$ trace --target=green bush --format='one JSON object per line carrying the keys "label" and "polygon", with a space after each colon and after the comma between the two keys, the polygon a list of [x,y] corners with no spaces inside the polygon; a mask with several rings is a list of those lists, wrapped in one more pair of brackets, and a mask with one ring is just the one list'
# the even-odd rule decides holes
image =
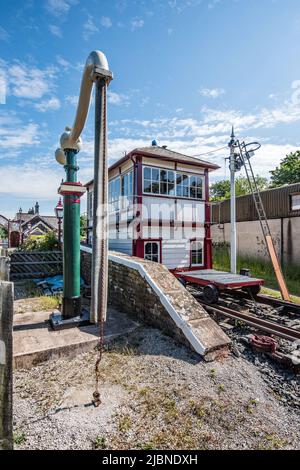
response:
{"label": "green bush", "polygon": [[51,231],[41,236],[31,236],[27,238],[20,248],[20,251],[51,251],[59,249],[59,244],[58,240],[54,231]]}

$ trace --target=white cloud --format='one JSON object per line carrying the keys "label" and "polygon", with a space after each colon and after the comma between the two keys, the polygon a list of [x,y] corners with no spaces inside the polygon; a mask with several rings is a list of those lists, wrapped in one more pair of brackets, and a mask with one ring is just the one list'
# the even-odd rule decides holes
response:
{"label": "white cloud", "polygon": [[99,32],[99,29],[95,24],[92,16],[89,15],[86,21],[83,25],[83,37],[86,41],[93,35],[98,32]]}
{"label": "white cloud", "polygon": [[142,28],[144,25],[144,20],[142,19],[137,18],[133,18],[131,21],[131,27],[132,31],[137,30],[135,29]]}
{"label": "white cloud", "polygon": [[199,91],[200,94],[205,97],[212,98],[216,98],[224,94],[225,94],[225,90],[222,88],[201,88]]}
{"label": "white cloud", "polygon": [[57,37],[62,38],[62,32],[60,28],[58,26],[54,25],[49,25],[49,29],[52,34]]}
{"label": "white cloud", "polygon": [[78,98],[80,98],[76,95],[69,95],[65,96],[65,102],[66,102],[74,106],[77,106],[78,102]]}
{"label": "white cloud", "polygon": [[222,2],[220,1],[222,0],[211,0],[208,4],[208,9],[214,9],[216,6],[217,5]]}
{"label": "white cloud", "polygon": [[71,63],[62,57],[63,56],[57,55],[56,58],[57,61],[59,65],[60,65],[66,69],[69,69],[71,67]]}
{"label": "white cloud", "polygon": [[0,105],[6,103],[6,97],[7,89],[6,78],[4,73],[1,69],[0,71]]}
{"label": "white cloud", "polygon": [[68,13],[72,5],[76,4],[78,0],[47,0],[46,7],[47,11],[51,14],[55,16],[60,16],[64,15]]}
{"label": "white cloud", "polygon": [[128,106],[129,104],[129,98],[127,95],[109,91],[108,94],[108,102],[111,104],[119,106],[121,105],[124,106]]}
{"label": "white cloud", "polygon": [[23,64],[15,64],[8,68],[7,72],[9,80],[10,89],[10,93],[15,96],[20,98],[35,99],[39,99],[51,91],[53,87],[54,71],[53,66],[43,70],[35,67],[31,68]]}
{"label": "white cloud", "polygon": [[0,41],[3,41],[8,42],[10,36],[8,32],[1,26],[0,27]]}
{"label": "white cloud", "polygon": [[3,158],[7,158],[11,155],[15,156],[24,148],[34,146],[40,143],[39,133],[39,129],[37,124],[33,123],[24,124],[13,114],[3,114],[0,118],[0,149],[6,152],[1,154]]}
{"label": "white cloud", "polygon": [[[57,189],[63,173],[57,169],[48,166],[48,172],[43,168],[39,168],[38,164],[30,163],[24,165],[20,168],[20,166],[10,165],[1,167],[1,177],[2,181],[0,191],[0,193],[4,193],[11,194],[15,196],[28,196],[41,199],[44,198],[48,199],[52,197],[57,199]],[[21,177],[19,177],[21,169]]]}
{"label": "white cloud", "polygon": [[168,0],[167,4],[170,8],[178,13],[180,13],[184,11],[187,8],[196,6],[203,2],[201,1],[203,0]]}
{"label": "white cloud", "polygon": [[49,111],[52,110],[58,110],[61,106],[59,98],[53,97],[51,98],[43,101],[39,103],[35,104],[35,107],[38,111],[43,112]]}
{"label": "white cloud", "polygon": [[112,26],[112,22],[110,18],[105,16],[102,16],[101,20],[100,22],[102,26],[106,28],[110,28]]}

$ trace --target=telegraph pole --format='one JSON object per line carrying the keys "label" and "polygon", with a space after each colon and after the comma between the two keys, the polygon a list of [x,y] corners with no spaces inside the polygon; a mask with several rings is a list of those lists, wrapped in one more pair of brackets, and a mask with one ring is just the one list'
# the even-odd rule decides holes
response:
{"label": "telegraph pole", "polygon": [[231,273],[236,274],[237,268],[237,254],[236,231],[236,205],[235,182],[236,161],[235,150],[235,142],[234,129],[232,125],[231,139],[228,145],[230,149],[230,166],[229,164],[230,172],[230,202],[231,224],[230,253],[230,267]]}

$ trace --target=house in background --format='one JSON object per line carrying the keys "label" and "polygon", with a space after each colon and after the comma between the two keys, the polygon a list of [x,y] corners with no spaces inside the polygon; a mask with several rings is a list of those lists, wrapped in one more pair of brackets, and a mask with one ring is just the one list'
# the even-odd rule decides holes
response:
{"label": "house in background", "polygon": [[[261,196],[279,260],[283,263],[290,264],[300,264],[300,183],[293,184],[271,189],[261,191]],[[237,242],[238,253],[240,256],[258,258],[265,261],[269,261],[269,257],[255,207],[252,195],[240,196],[236,198]],[[212,237],[214,243],[230,243],[230,200],[225,200],[217,204],[212,207]]]}
{"label": "house in background", "polygon": [[[209,195],[209,172],[218,169],[217,165],[170,150],[165,146],[159,147],[154,140],[149,147],[136,148],[112,165],[109,169],[109,188],[108,192],[109,214],[109,249],[165,264],[170,270],[183,269],[208,269],[212,267]],[[92,244],[93,208],[93,180],[86,184],[87,189],[88,243]]]}
{"label": "house in background", "polygon": [[9,247],[16,247],[20,244],[24,242],[29,236],[39,236],[44,235],[48,232],[53,231],[56,233],[58,232],[58,221],[56,216],[44,216],[40,215],[39,210],[39,205],[38,201],[33,208],[29,209],[27,213],[23,213],[21,207],[18,212],[15,216],[9,223]]}

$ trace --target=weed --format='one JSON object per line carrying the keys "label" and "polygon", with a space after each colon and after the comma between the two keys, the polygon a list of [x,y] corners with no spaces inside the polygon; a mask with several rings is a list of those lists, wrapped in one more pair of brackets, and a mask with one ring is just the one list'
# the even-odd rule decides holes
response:
{"label": "weed", "polygon": [[143,397],[145,397],[149,392],[149,387],[142,387],[144,388],[140,388],[138,391],[139,395]]}
{"label": "weed", "polygon": [[258,400],[256,399],[250,399],[249,402],[250,405],[257,405],[258,404]]}
{"label": "weed", "polygon": [[193,414],[199,418],[203,418],[206,415],[207,411],[204,406],[203,403],[197,403],[191,400],[190,405],[192,413]]}
{"label": "weed", "polygon": [[130,416],[129,415],[125,415],[121,417],[120,417],[119,421],[118,428],[120,432],[125,432],[129,430],[131,428],[132,424],[132,420]]}
{"label": "weed", "polygon": [[105,437],[101,436],[97,436],[93,444],[94,449],[105,449],[107,448],[106,441]]}
{"label": "weed", "polygon": [[224,392],[225,391],[225,387],[224,384],[220,384],[218,389],[220,393],[221,392]]}
{"label": "weed", "polygon": [[171,399],[168,399],[163,402],[163,407],[165,411],[165,416],[166,420],[170,422],[171,421],[174,419],[176,419],[178,415],[178,411],[177,406],[175,400]]}
{"label": "weed", "polygon": [[139,447],[143,450],[154,450],[155,448],[155,446],[153,442],[151,441],[149,442],[148,442],[138,446]]}
{"label": "weed", "polygon": [[278,437],[276,434],[265,434],[264,439],[265,440],[261,442],[258,447],[258,450],[278,450],[283,448],[287,445],[287,441]]}
{"label": "weed", "polygon": [[215,378],[216,376],[216,370],[215,369],[211,369],[210,372],[210,376],[211,378]]}
{"label": "weed", "polygon": [[21,445],[26,442],[27,438],[24,432],[20,433],[14,433],[13,438],[13,440],[14,444],[19,445]]}

